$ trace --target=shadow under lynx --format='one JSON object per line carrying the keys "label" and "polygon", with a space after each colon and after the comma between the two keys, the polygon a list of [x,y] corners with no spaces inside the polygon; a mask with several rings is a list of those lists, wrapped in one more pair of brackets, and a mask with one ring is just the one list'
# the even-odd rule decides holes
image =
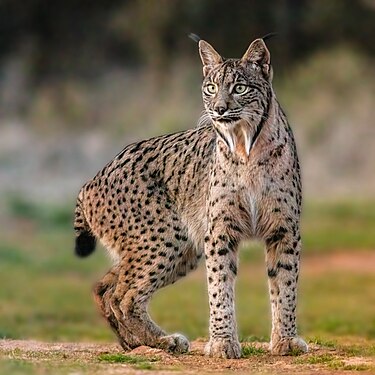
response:
{"label": "shadow under lynx", "polygon": [[297,351],[307,352],[307,344],[297,336],[296,321],[296,294],[301,244],[299,227],[301,200],[301,187],[299,166],[293,134],[278,103],[271,85],[272,75],[269,52],[262,39],[253,41],[241,59],[224,59],[205,41],[199,41],[199,50],[203,65],[203,79],[202,92],[205,111],[197,128],[174,134],[161,136],[129,145],[81,189],[77,200],[75,225],[77,254],[85,256],[93,251],[96,237],[100,240],[114,259],[113,267],[95,287],[94,294],[99,308],[117,335],[121,345],[126,350],[142,345],[161,348],[177,353],[189,351],[189,341],[180,334],[168,335],[152,321],[147,312],[147,304],[155,291],[174,282],[196,268],[200,259],[205,256],[210,313],[209,331],[210,339],[206,347],[206,355],[228,358],[239,358],[241,354],[237,333],[234,305],[234,284],[237,272],[238,246],[243,239],[256,238],[264,240],[272,316],[271,353],[284,355]]}

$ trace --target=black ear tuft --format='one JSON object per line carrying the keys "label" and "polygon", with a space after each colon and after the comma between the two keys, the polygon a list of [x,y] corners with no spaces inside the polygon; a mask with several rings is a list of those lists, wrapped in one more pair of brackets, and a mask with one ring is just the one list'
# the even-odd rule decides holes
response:
{"label": "black ear tuft", "polygon": [[265,35],[262,37],[260,38],[264,41],[268,40],[274,37],[280,35],[276,32],[273,32],[269,33]]}
{"label": "black ear tuft", "polygon": [[201,39],[197,34],[191,33],[187,35],[189,36],[188,37],[194,41],[194,42],[199,43],[199,42]]}

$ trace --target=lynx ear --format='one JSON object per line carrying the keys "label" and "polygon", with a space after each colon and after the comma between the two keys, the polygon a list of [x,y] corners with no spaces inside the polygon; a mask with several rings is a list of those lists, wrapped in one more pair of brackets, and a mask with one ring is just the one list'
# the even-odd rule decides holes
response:
{"label": "lynx ear", "polygon": [[223,60],[222,58],[214,48],[208,43],[203,40],[199,40],[199,51],[200,55],[203,65],[203,75],[206,76],[213,66],[220,64],[224,61]]}
{"label": "lynx ear", "polygon": [[241,59],[241,61],[244,65],[251,64],[257,64],[261,69],[265,77],[270,80],[272,77],[272,73],[270,63],[270,53],[265,44],[263,39],[255,39],[250,45],[245,53]]}

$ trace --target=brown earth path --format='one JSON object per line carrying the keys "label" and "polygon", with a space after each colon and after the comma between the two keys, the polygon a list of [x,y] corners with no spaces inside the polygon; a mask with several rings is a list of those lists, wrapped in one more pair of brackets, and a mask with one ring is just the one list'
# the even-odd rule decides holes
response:
{"label": "brown earth path", "polygon": [[[258,353],[243,359],[235,360],[216,359],[208,358],[203,355],[204,341],[196,341],[192,343],[192,349],[189,354],[175,356],[158,349],[154,349],[147,347],[140,347],[126,354],[126,356],[140,359],[139,363],[110,363],[100,360],[101,356],[108,354],[115,356],[124,353],[117,344],[65,343],[48,343],[36,341],[10,340],[1,340],[0,345],[0,374],[6,373],[1,371],[1,361],[11,360],[26,361],[35,365],[35,374],[48,374],[65,373],[73,375],[86,374],[106,374],[111,375],[122,374],[126,375],[135,374],[203,374],[219,373],[256,374],[351,374],[375,374],[375,358],[365,357],[348,356],[343,349],[326,348],[315,344],[310,344],[310,353],[305,355],[282,357],[269,355],[266,351],[267,343],[250,343],[253,348],[259,349]],[[324,363],[314,363],[314,358],[322,358]],[[330,358],[327,363],[324,358]]]}

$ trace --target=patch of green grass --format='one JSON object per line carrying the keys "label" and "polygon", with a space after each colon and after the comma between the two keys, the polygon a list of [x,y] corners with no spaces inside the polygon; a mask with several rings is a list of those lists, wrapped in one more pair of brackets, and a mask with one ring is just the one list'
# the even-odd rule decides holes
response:
{"label": "patch of green grass", "polygon": [[366,364],[346,364],[344,361],[338,359],[334,360],[333,360],[327,364],[327,368],[328,367],[335,370],[354,371],[365,371],[370,370],[370,366]]}
{"label": "patch of green grass", "polygon": [[107,270],[110,264],[101,248],[95,255],[84,261],[75,257],[73,253],[73,234],[68,232],[34,230],[23,235],[18,235],[13,241],[10,237],[4,241],[0,241],[0,282],[4,287],[0,289],[0,337],[13,338],[31,338],[47,340],[73,341],[78,340],[90,340],[103,341],[114,340],[114,336],[98,313],[94,304],[91,291],[93,285]]}
{"label": "patch of green grass", "polygon": [[9,359],[5,360],[1,359],[0,362],[0,374],[24,375],[35,374],[36,374],[37,369],[36,371],[35,365],[29,362],[29,361],[17,359]]}
{"label": "patch of green grass", "polygon": [[[347,201],[340,202],[309,202],[304,205],[302,213],[301,226],[301,231],[303,250],[303,254],[315,254],[348,250],[353,251],[375,249],[375,237],[372,230],[375,226],[375,202]],[[259,242],[249,242],[243,246],[242,253],[243,251],[242,260],[248,262],[255,261],[263,259],[263,244]]]}
{"label": "patch of green grass", "polygon": [[340,361],[337,364],[333,362],[331,368],[333,368],[337,370],[352,371],[367,371],[371,370],[371,367],[369,365],[363,364],[353,364],[355,365],[347,364],[343,363],[345,362]]}
{"label": "patch of green grass", "polygon": [[347,201],[341,202],[309,202],[304,207],[302,215],[302,234],[303,246],[306,251],[310,253],[314,252],[340,250],[341,251],[347,249],[353,250],[370,249],[375,247],[375,237],[372,230],[375,226],[375,202]]}
{"label": "patch of green grass", "polygon": [[299,357],[293,361],[296,364],[308,364],[312,365],[321,364],[326,364],[331,363],[331,362],[336,360],[335,356],[331,354],[323,354],[321,355],[311,355],[307,356]]}
{"label": "patch of green grass", "polygon": [[312,365],[322,365],[334,370],[355,371],[366,371],[371,369],[370,365],[360,363],[356,364],[348,364],[339,357],[335,355],[331,354],[323,354],[319,355],[311,355],[305,356],[298,358],[293,361],[294,364],[299,364],[303,365],[307,364]]}
{"label": "patch of green grass", "polygon": [[291,348],[290,352],[291,353],[287,354],[293,357],[295,357],[305,354],[301,349],[295,348]]}
{"label": "patch of green grass", "polygon": [[309,343],[310,343],[321,346],[322,347],[334,349],[337,345],[337,342],[334,340],[324,339],[320,337],[316,337],[309,339]]}
{"label": "patch of green grass", "polygon": [[26,219],[33,222],[39,226],[45,228],[68,228],[73,224],[74,210],[74,202],[64,205],[44,205],[33,202],[17,195],[12,195],[8,197],[7,204],[10,215],[16,218]]}
{"label": "patch of green grass", "polygon": [[118,353],[114,354],[103,354],[98,357],[99,361],[110,363],[124,363],[132,365],[136,365],[134,367],[138,369],[145,369],[147,370],[154,369],[154,366],[151,364],[158,361],[158,359],[154,357],[134,356],[127,355]]}
{"label": "patch of green grass", "polygon": [[144,363],[140,363],[135,366],[135,368],[142,370],[154,370],[155,368],[155,366],[151,365],[153,364],[146,362],[142,362]]}
{"label": "patch of green grass", "polygon": [[365,342],[361,344],[355,344],[349,345],[351,344],[339,345],[338,347],[341,352],[348,356],[366,356],[375,357],[375,344],[367,343]]}
{"label": "patch of green grass", "polygon": [[359,336],[364,338],[375,339],[375,317],[373,313],[373,307],[375,303],[375,296],[373,292],[373,287],[375,280],[375,274],[361,274],[359,269],[359,273],[338,272],[340,271],[329,272],[318,275],[305,275],[302,273],[299,295],[301,316],[300,323],[308,334],[316,336],[333,338],[343,336]]}
{"label": "patch of green grass", "polygon": [[243,343],[261,342],[268,342],[270,338],[263,336],[249,335],[251,336],[240,336],[239,341]]}
{"label": "patch of green grass", "polygon": [[81,363],[74,361],[70,361],[65,359],[56,361],[49,358],[46,360],[45,356],[41,355],[38,361],[27,359],[29,360],[16,358],[6,359],[0,359],[0,375],[42,375],[57,374],[61,375],[82,374],[90,375],[96,372],[98,365],[93,364]]}
{"label": "patch of green grass", "polygon": [[263,348],[248,344],[242,347],[242,357],[247,358],[253,356],[255,356],[267,354],[267,351],[264,349]]}
{"label": "patch of green grass", "polygon": [[345,370],[345,364],[342,360],[336,359],[332,359],[332,360],[326,363],[327,367],[334,370]]}

